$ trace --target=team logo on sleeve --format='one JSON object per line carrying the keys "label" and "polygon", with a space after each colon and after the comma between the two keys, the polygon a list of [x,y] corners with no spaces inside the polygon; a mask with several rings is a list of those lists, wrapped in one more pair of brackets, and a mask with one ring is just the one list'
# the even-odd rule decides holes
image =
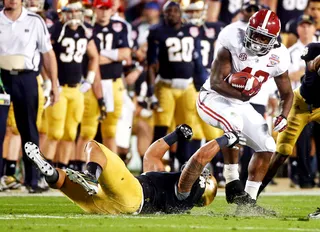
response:
{"label": "team logo on sleeve", "polygon": [[123,29],[123,27],[121,23],[113,23],[112,27],[115,32],[121,32]]}
{"label": "team logo on sleeve", "polygon": [[210,38],[214,38],[216,33],[215,34],[215,29],[213,28],[207,28],[206,30],[205,28],[205,33],[206,37]]}
{"label": "team logo on sleeve", "polygon": [[267,64],[267,67],[273,67],[278,64],[280,63],[280,61],[279,56],[275,55],[276,54],[271,54],[270,58],[269,56],[269,62],[271,62]]}
{"label": "team logo on sleeve", "polygon": [[85,35],[87,38],[91,38],[93,34],[93,30],[91,28],[87,28],[85,31]]}
{"label": "team logo on sleeve", "polygon": [[302,53],[302,56],[306,56],[308,53],[308,47],[305,47]]}
{"label": "team logo on sleeve", "polygon": [[196,27],[191,27],[189,31],[190,35],[193,37],[197,37],[199,34],[199,29]]}
{"label": "team logo on sleeve", "polygon": [[238,56],[241,61],[243,61],[247,60],[247,54],[245,53],[240,53],[239,56]]}

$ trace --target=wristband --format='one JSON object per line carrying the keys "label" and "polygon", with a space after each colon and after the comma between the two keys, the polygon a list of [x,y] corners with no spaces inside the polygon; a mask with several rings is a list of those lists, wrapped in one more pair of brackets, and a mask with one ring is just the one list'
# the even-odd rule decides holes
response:
{"label": "wristband", "polygon": [[105,106],[104,98],[103,97],[98,99],[98,104],[100,107]]}
{"label": "wristband", "polygon": [[118,61],[119,55],[119,49],[113,49],[111,50],[101,50],[100,53],[101,55],[106,57],[114,61]]}
{"label": "wristband", "polygon": [[87,74],[86,80],[88,83],[92,85],[94,82],[94,81],[96,74],[94,71],[89,70]]}

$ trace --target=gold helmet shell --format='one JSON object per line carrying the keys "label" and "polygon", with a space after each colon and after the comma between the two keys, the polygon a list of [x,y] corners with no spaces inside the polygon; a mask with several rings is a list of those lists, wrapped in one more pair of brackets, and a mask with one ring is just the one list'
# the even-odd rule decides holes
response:
{"label": "gold helmet shell", "polygon": [[204,188],[204,191],[198,202],[197,201],[196,206],[201,207],[207,206],[207,205],[211,204],[214,199],[216,196],[218,187],[217,186],[217,182],[214,176],[212,176],[209,170],[205,168],[200,177],[199,176],[199,181],[200,187]]}

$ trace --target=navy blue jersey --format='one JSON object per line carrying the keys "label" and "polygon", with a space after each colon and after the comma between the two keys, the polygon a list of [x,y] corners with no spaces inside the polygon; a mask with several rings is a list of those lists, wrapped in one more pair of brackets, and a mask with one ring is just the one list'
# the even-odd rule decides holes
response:
{"label": "navy blue jersey", "polygon": [[[307,66],[305,74],[302,80],[302,83],[300,88],[300,92],[302,96],[306,101],[306,103],[314,105],[316,107],[320,107],[320,95],[319,91],[320,87],[320,77],[317,71],[313,72],[309,71],[308,67]],[[320,54],[320,43],[311,43],[306,46],[304,53],[301,57],[301,58],[307,62],[312,60],[317,56]]]}
{"label": "navy blue jersey", "polygon": [[219,21],[221,21],[227,25],[231,23],[233,18],[238,14],[243,2],[243,0],[220,0],[221,4],[221,7],[219,15]]}
{"label": "navy blue jersey", "polygon": [[285,32],[286,31],[285,28],[286,24],[292,19],[297,18],[301,15],[302,15],[307,5],[308,1],[309,0],[278,0],[277,9],[277,14],[281,22],[281,31]]}
{"label": "navy blue jersey", "polygon": [[[129,48],[128,33],[126,24],[120,21],[115,20],[111,20],[107,26],[102,26],[98,24],[94,25],[95,42],[99,52],[102,50],[110,50],[120,48]],[[109,64],[100,65],[101,77],[103,79],[113,79],[121,77],[123,71],[123,67],[122,62],[113,62]]]}
{"label": "navy blue jersey", "polygon": [[217,22],[213,23],[209,22],[206,22],[205,24],[200,27],[200,34],[199,36],[201,40],[201,47],[202,61],[203,65],[207,70],[211,70],[211,65],[213,61],[214,53],[214,44],[217,39],[220,32],[224,26],[225,25],[221,22]]}
{"label": "navy blue jersey", "polygon": [[141,213],[154,213],[158,212],[171,213],[180,213],[192,209],[199,200],[204,192],[205,188],[201,188],[201,186],[198,179],[193,186],[188,198],[182,201],[177,199],[175,192],[175,187],[179,180],[181,172],[174,172],[170,173],[164,172],[148,172],[137,177],[142,187],[144,196],[144,202],[143,207]]}
{"label": "navy blue jersey", "polygon": [[176,78],[187,79],[192,77],[194,72],[194,59],[201,58],[201,50],[199,36],[199,28],[190,24],[184,25],[179,29],[177,30],[163,23],[160,23],[150,28],[150,32],[148,38],[148,43],[147,60],[149,65],[159,63],[159,69],[158,71],[162,79],[171,79]]}
{"label": "navy blue jersey", "polygon": [[81,80],[83,73],[83,68],[82,66],[84,54],[86,54],[87,46],[88,42],[92,39],[92,31],[88,28],[86,32],[83,27],[79,26],[76,30],[72,30],[69,26],[66,26],[63,34],[63,25],[60,21],[50,28],[51,36],[51,40],[53,43],[53,49],[55,53],[57,61],[58,67],[58,76],[60,85],[69,84],[78,84]]}

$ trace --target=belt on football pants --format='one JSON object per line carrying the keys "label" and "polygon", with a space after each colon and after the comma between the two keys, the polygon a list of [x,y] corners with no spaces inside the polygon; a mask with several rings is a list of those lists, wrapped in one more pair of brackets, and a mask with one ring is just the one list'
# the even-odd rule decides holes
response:
{"label": "belt on football pants", "polygon": [[80,85],[78,84],[62,84],[61,86],[65,87],[74,88],[78,87]]}

